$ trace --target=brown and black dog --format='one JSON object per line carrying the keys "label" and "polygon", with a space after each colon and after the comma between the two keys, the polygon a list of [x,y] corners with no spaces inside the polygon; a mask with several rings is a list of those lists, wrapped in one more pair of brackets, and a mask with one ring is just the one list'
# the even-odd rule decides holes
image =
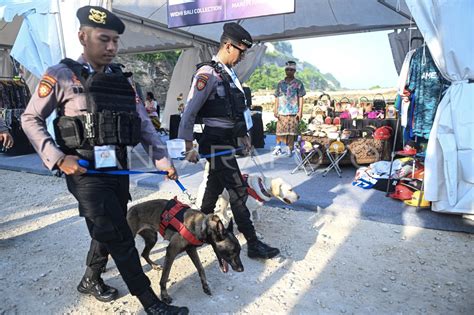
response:
{"label": "brown and black dog", "polygon": [[[210,214],[206,215],[197,210],[191,209],[185,209],[183,225],[198,239],[211,245],[217,257],[221,269],[224,273],[228,271],[228,265],[229,263],[234,271],[241,272],[244,270],[240,257],[241,246],[233,233],[233,225],[232,220],[226,229],[218,216]],[[145,246],[141,256],[155,269],[161,269],[158,265],[150,259],[149,254],[156,243],[158,238],[158,232],[160,228],[161,216],[170,200],[158,199],[141,203],[131,207],[127,214],[127,220],[132,232],[135,237],[137,234],[141,235],[145,242]],[[203,290],[206,294],[211,295],[211,291],[207,282],[204,270],[197,252],[197,246],[190,243],[179,233],[169,228],[166,228],[164,238],[170,242],[166,250],[166,254],[160,281],[161,297],[162,301],[168,304],[172,302],[172,298],[167,294],[166,284],[168,280],[172,264],[178,254],[185,251],[191,259],[197,270],[201,281]]]}

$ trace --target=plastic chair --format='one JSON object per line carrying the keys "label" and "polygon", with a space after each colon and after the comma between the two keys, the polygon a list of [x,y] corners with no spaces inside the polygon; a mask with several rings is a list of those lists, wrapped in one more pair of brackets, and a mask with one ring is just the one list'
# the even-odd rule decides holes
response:
{"label": "plastic chair", "polygon": [[311,160],[315,155],[318,151],[319,147],[319,144],[313,145],[311,143],[311,149],[307,150],[305,146],[305,141],[300,141],[296,143],[294,151],[294,159],[297,164],[297,166],[292,170],[291,174],[294,174],[297,170],[303,169],[308,177],[310,175],[316,170],[311,163]]}

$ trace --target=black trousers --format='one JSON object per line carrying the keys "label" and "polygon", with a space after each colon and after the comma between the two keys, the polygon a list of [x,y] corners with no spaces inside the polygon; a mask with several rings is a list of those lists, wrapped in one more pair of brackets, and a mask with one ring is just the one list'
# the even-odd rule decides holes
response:
{"label": "black trousers", "polygon": [[129,191],[129,177],[121,175],[110,175],[94,174],[90,175],[66,176],[67,187],[79,203],[79,214],[85,218],[90,235],[92,239],[86,261],[87,266],[98,272],[106,265],[109,253],[112,257],[123,279],[132,295],[140,295],[150,287],[150,282],[143,271],[135,244],[134,239],[126,219],[128,201],[130,196]]}
{"label": "black trousers", "polygon": [[[232,153],[226,155],[218,156],[207,159],[210,164],[209,172],[206,189],[202,201],[201,211],[206,214],[213,213],[219,195],[223,192],[224,188],[228,191],[230,199],[231,210],[239,231],[243,234],[248,241],[256,240],[256,235],[254,226],[250,218],[250,213],[246,205],[246,202],[248,197],[247,186],[243,180],[236,158]],[[210,154],[236,148],[236,139],[232,138],[232,130],[206,126],[199,142],[199,148],[200,154]]]}

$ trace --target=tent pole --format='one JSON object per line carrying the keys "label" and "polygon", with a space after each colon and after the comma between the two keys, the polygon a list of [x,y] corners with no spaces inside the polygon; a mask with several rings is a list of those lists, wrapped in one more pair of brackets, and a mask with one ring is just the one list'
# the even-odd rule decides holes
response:
{"label": "tent pole", "polygon": [[56,1],[58,13],[56,15],[55,13],[56,22],[59,33],[58,35],[60,44],[61,54],[62,59],[66,58],[65,46],[64,41],[64,37],[63,33],[61,15],[61,11],[59,3],[59,0]]}
{"label": "tent pole", "polygon": [[388,198],[390,191],[390,187],[392,179],[392,171],[395,154],[396,147],[398,134],[398,131],[400,127],[400,122],[401,120],[399,111],[397,111],[397,117],[395,133],[392,147],[391,156],[390,167],[389,171],[389,175],[387,183],[386,191],[386,195]]}

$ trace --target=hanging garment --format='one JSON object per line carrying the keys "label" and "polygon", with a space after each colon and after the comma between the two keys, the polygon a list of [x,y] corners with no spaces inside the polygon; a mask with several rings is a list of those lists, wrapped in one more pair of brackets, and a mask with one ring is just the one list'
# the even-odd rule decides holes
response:
{"label": "hanging garment", "polygon": [[410,74],[409,72],[412,59],[413,56],[416,51],[416,49],[412,49],[407,53],[403,62],[399,77],[397,86],[398,88],[398,94],[402,96],[404,93]]}
{"label": "hanging garment", "polygon": [[11,109],[25,109],[31,95],[26,84],[22,81],[11,79],[4,79],[0,81],[0,108]]}
{"label": "hanging garment", "polygon": [[431,129],[438,104],[440,103],[442,92],[446,89],[447,81],[441,75],[433,60],[428,48],[424,45],[416,50],[413,56],[409,71],[409,80],[408,89],[411,93],[415,92],[415,103],[413,135],[428,139]]}

